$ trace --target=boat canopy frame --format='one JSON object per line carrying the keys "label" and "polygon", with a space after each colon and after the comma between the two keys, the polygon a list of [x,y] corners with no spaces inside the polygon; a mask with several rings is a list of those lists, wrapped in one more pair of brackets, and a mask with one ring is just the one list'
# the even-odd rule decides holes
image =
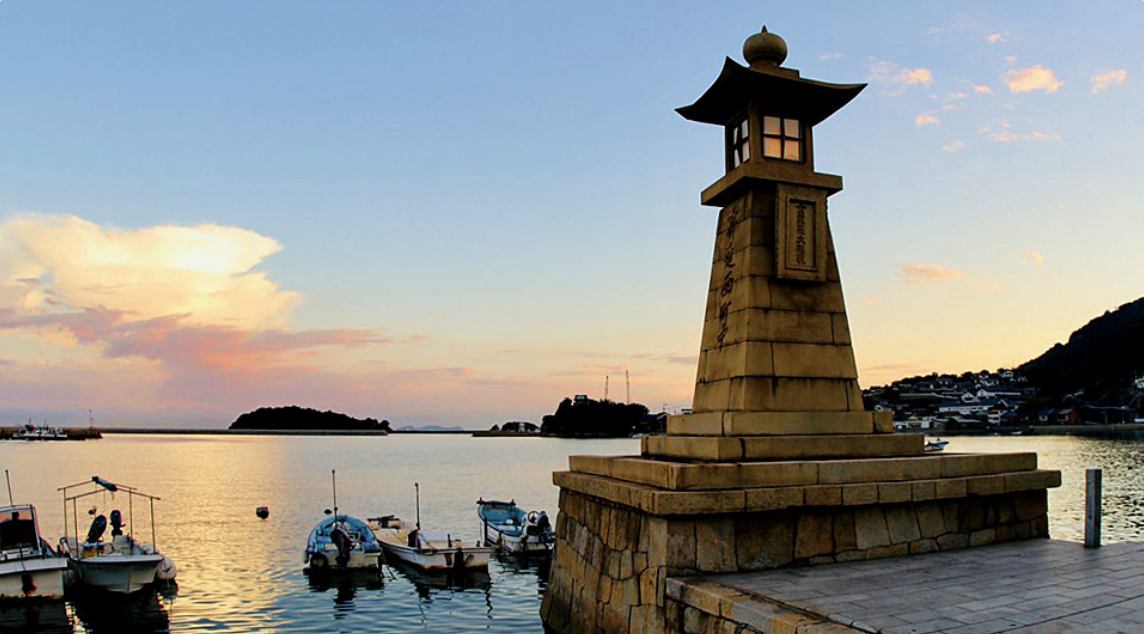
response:
{"label": "boat canopy frame", "polygon": [[[71,537],[70,530],[74,529],[75,543],[78,549],[81,545],[78,521],[78,500],[97,494],[123,492],[128,495],[128,538],[133,542],[137,541],[134,534],[134,499],[138,497],[146,499],[149,504],[149,510],[151,533],[151,544],[155,551],[159,552],[156,537],[154,510],[154,503],[162,498],[141,491],[138,488],[108,481],[95,474],[91,479],[56,489],[63,494],[64,525],[64,540]],[[76,489],[80,487],[88,487],[88,489],[69,495],[69,490]],[[70,528],[68,524],[68,508],[70,502],[72,522]]]}

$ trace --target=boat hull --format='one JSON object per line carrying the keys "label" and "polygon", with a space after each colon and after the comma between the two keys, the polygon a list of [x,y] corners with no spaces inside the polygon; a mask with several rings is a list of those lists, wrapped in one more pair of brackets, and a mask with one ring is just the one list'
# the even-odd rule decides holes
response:
{"label": "boat hull", "polygon": [[[336,561],[338,554],[336,548],[328,551],[323,551],[319,553],[307,551],[307,563],[306,570],[313,572],[328,570],[357,570],[378,569],[382,552],[371,552],[351,551],[349,559],[345,566],[337,566]],[[320,554],[326,561],[325,565],[315,565],[314,554]]]}
{"label": "boat hull", "polygon": [[137,592],[155,581],[158,568],[163,560],[162,554],[142,555],[121,555],[114,554],[71,561],[76,574],[77,582],[89,587],[117,593],[130,593]]}
{"label": "boat hull", "polygon": [[543,541],[540,537],[516,534],[499,529],[496,525],[488,524],[485,535],[485,545],[496,548],[505,553],[517,555],[538,555],[551,553],[553,546],[552,541]]}
{"label": "boat hull", "polygon": [[386,555],[387,561],[400,561],[419,569],[433,571],[440,571],[466,569],[487,569],[495,548],[485,546],[465,546],[455,540],[451,545],[444,543],[436,547],[408,547],[408,531],[394,531],[387,534],[378,534],[378,539]]}
{"label": "boat hull", "polygon": [[52,557],[41,557],[0,562],[0,599],[62,599],[64,595],[64,575],[68,567],[67,559]]}

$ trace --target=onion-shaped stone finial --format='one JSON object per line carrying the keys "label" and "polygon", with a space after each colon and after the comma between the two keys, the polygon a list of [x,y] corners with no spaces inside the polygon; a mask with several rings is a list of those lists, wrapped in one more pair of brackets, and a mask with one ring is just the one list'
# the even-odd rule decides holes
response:
{"label": "onion-shaped stone finial", "polygon": [[743,48],[744,57],[752,68],[780,66],[787,56],[787,46],[785,42],[780,36],[768,32],[764,24],[760,33],[753,34],[745,42]]}

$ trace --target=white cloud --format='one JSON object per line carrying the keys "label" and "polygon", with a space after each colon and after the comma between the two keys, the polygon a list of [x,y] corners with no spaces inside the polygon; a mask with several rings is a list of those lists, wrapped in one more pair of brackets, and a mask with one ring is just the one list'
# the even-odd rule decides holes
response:
{"label": "white cloud", "polygon": [[0,307],[16,307],[26,311],[57,312],[97,306],[131,315],[137,319],[149,319],[167,315],[181,315],[186,323],[254,329],[284,326],[298,300],[298,294],[280,290],[263,272],[252,269],[281,248],[275,240],[241,228],[207,224],[192,226],[161,225],[139,229],[106,228],[78,217],[67,215],[19,214],[0,224],[0,245],[5,256],[0,262]]}
{"label": "white cloud", "polygon": [[829,61],[843,58],[845,54],[838,52],[833,52],[831,53],[826,53],[819,56],[818,59],[822,61]]}
{"label": "white cloud", "polygon": [[973,91],[977,93],[984,94],[988,94],[992,93],[992,89],[986,85],[973,85]]}
{"label": "white cloud", "polygon": [[987,36],[987,41],[992,44],[1003,43],[1006,41],[1006,36],[1001,33],[994,33]]}
{"label": "white cloud", "polygon": [[1039,268],[1043,267],[1045,258],[1040,252],[1033,250],[1028,250],[1025,255],[1026,257],[1021,260],[1022,265],[1034,265]]}
{"label": "white cloud", "polygon": [[1091,78],[1093,94],[1098,93],[1112,86],[1122,84],[1126,80],[1128,72],[1124,69],[1119,69],[1095,75]]}
{"label": "white cloud", "polygon": [[1007,72],[1003,77],[1012,93],[1020,93],[1041,90],[1050,93],[1055,93],[1064,83],[1057,80],[1052,70],[1043,67],[1038,65],[1022,69],[1017,69]]}
{"label": "white cloud", "polygon": [[915,126],[921,127],[929,125],[933,125],[936,126],[941,124],[940,120],[935,116],[927,114],[916,116],[915,121]]}
{"label": "white cloud", "polygon": [[1031,122],[1025,131],[1015,130],[1013,125],[1007,118],[993,124],[981,127],[978,131],[992,140],[1003,143],[1025,141],[1059,142],[1063,139],[1057,132],[1046,132],[1036,129]]}
{"label": "white cloud", "polygon": [[932,72],[925,68],[905,68],[891,62],[877,61],[871,67],[869,77],[870,81],[896,88],[892,94],[900,94],[911,86],[928,86],[932,84],[933,80]]}
{"label": "white cloud", "polygon": [[966,143],[961,140],[956,140],[942,147],[942,151],[951,153],[956,152],[966,147]]}

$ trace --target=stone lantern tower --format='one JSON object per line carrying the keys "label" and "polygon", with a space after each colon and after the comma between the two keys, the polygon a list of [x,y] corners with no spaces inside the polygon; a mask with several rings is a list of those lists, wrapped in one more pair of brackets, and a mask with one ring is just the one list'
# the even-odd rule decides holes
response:
{"label": "stone lantern tower", "polygon": [[863,411],[838,267],[827,216],[827,198],[842,189],[841,177],[814,171],[813,128],[857,96],[864,86],[831,84],[802,78],[798,71],[780,66],[786,58],[786,42],[765,29],[747,39],[743,50],[749,68],[727,59],[718,78],[694,104],[677,110],[687,119],[723,127],[726,174],[702,192],[702,204],[720,208],[692,414],[669,417],[666,436],[643,438],[640,456],[571,456],[569,470],[553,474],[561,490],[555,556],[541,614],[548,628],[559,633],[677,633],[678,604],[669,592],[671,577],[834,563],[924,553],[1048,535],[1047,488],[1060,485],[1060,472],[1039,470],[1035,453],[925,455],[923,435],[893,434],[892,413]]}

